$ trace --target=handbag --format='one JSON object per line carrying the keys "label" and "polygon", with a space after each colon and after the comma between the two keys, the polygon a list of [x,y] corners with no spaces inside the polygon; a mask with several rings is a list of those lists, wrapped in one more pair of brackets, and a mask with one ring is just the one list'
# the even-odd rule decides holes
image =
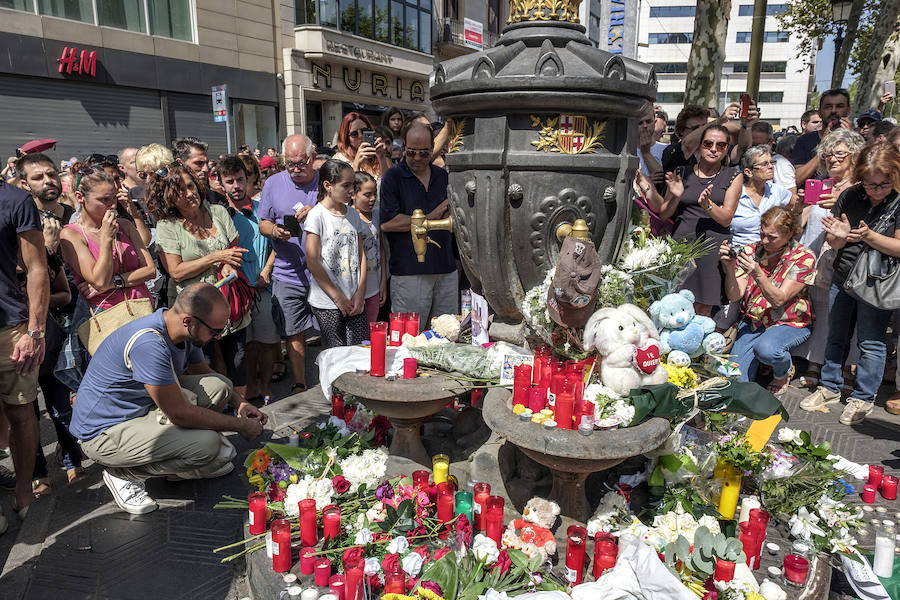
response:
{"label": "handbag", "polygon": [[[228,333],[238,331],[249,325],[253,303],[256,297],[256,290],[251,284],[241,269],[234,269],[236,277],[231,281],[220,288],[230,307],[229,326]],[[223,278],[221,265],[218,271],[218,277]]]}
{"label": "handbag", "polygon": [[[129,299],[125,292],[125,300],[107,309],[97,312],[89,306],[91,317],[78,327],[78,337],[91,356],[93,356],[102,343],[110,334],[123,325],[140,317],[146,316],[153,313],[153,307],[149,298]],[[125,287],[112,289],[106,297],[120,290],[125,291]],[[117,253],[121,256],[117,239],[116,244]],[[121,258],[117,263],[117,267],[123,263]]]}
{"label": "handbag", "polygon": [[[900,259],[883,253],[876,249],[867,246],[859,255],[843,284],[843,290],[851,296],[876,308],[886,310],[894,310],[900,308]],[[885,236],[888,225],[893,219],[900,204],[900,194],[869,229]]]}

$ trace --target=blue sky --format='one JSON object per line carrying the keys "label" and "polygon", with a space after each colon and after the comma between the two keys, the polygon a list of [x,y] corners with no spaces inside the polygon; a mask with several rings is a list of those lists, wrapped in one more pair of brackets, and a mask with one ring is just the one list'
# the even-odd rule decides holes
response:
{"label": "blue sky", "polygon": [[[829,36],[824,39],[821,50],[817,53],[816,74],[815,79],[817,90],[821,92],[830,88],[832,69],[833,71],[834,49],[834,38]],[[849,67],[848,67],[841,87],[847,87],[856,79],[850,73]]]}

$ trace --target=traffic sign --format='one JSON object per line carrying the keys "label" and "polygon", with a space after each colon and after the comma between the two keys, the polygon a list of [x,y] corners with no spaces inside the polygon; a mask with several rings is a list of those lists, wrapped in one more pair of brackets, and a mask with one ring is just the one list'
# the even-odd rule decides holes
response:
{"label": "traffic sign", "polygon": [[228,122],[229,112],[227,88],[227,84],[217,85],[212,87],[212,106],[214,122]]}

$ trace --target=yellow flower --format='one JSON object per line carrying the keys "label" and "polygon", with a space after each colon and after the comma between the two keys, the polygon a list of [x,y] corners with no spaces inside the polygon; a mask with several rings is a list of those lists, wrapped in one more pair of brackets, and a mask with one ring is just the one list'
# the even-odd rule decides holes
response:
{"label": "yellow flower", "polygon": [[265,481],[261,475],[255,474],[247,478],[250,484],[255,486],[260,490],[264,489],[265,485]]}
{"label": "yellow flower", "polygon": [[418,600],[414,597],[395,593],[388,593],[390,594],[385,594],[381,596],[381,600]]}
{"label": "yellow flower", "polygon": [[443,600],[443,598],[431,590],[429,589],[420,587],[417,591],[417,594],[421,597],[427,600]]}
{"label": "yellow flower", "polygon": [[754,592],[748,592],[744,595],[745,600],[765,600],[765,599],[761,594]]}
{"label": "yellow flower", "polygon": [[291,483],[297,483],[298,481],[298,476],[295,474],[293,474],[289,476],[289,479]]}
{"label": "yellow flower", "polygon": [[698,378],[695,372],[689,367],[678,366],[661,363],[668,373],[668,382],[682,389],[688,389],[696,386]]}

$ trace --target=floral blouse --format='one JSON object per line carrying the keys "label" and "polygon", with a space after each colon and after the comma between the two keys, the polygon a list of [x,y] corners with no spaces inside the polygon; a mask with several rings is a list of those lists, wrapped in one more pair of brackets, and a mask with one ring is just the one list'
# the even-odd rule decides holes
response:
{"label": "floral blouse", "polygon": [[[748,281],[741,305],[742,311],[751,322],[754,328],[784,325],[799,328],[810,326],[814,318],[806,288],[780,308],[773,307],[763,294],[756,280],[748,276]],[[800,244],[793,242],[784,250],[781,258],[771,272],[767,271],[765,265],[759,264],[763,271],[777,288],[786,280],[795,280],[810,286],[814,283],[816,274],[815,265],[816,259],[812,252]],[[755,253],[758,244],[750,245]]]}

